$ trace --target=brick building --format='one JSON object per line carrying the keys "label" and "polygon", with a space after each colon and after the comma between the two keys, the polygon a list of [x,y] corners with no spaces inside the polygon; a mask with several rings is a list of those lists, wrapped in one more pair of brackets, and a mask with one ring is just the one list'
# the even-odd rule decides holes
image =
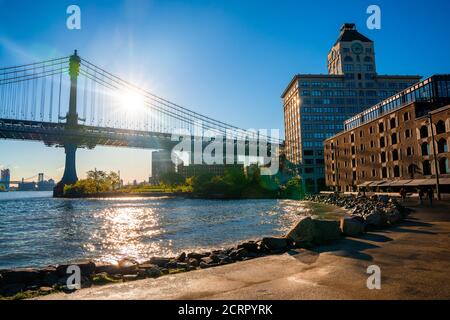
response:
{"label": "brick building", "polygon": [[344,122],[344,131],[326,140],[324,148],[327,186],[338,191],[355,191],[359,188],[364,188],[368,190],[397,190],[403,187],[413,190],[422,187],[433,187],[436,183],[436,173],[439,173],[441,191],[450,192],[450,170],[449,166],[450,156],[449,150],[450,138],[450,75],[435,75],[389,98],[358,114]]}

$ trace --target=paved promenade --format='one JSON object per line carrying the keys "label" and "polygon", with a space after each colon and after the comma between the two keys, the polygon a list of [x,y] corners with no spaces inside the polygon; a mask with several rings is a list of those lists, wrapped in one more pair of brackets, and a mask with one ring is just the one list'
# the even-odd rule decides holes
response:
{"label": "paved promenade", "polygon": [[[158,278],[85,289],[69,295],[57,293],[40,299],[450,299],[450,202],[436,203],[432,209],[427,204],[420,208],[416,200],[412,200],[406,205],[416,210],[408,220],[397,226],[378,232],[371,232],[359,238],[346,238],[332,245],[324,246],[310,250],[296,250],[286,254],[266,257],[225,266]],[[366,270],[369,265],[378,265],[381,269],[381,290],[369,290],[366,285],[367,277]]]}

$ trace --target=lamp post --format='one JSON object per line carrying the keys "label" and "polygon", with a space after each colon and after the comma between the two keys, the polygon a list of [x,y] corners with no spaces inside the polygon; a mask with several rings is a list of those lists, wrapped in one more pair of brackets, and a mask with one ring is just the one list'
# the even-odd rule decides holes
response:
{"label": "lamp post", "polygon": [[427,118],[428,118],[431,129],[432,141],[433,154],[435,167],[436,183],[437,199],[441,201],[441,197],[439,187],[439,180],[438,161],[435,146],[435,140],[431,113],[428,113]]}

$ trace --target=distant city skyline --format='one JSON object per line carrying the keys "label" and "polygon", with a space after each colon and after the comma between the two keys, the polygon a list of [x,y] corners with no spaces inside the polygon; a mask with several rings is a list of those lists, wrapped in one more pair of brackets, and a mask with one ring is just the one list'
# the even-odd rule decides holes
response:
{"label": "distant city skyline", "polygon": [[[198,1],[194,2],[164,1],[77,1],[82,13],[82,30],[70,32],[65,26],[67,2],[41,1],[37,2],[0,0],[0,68],[54,57],[70,55],[77,48],[80,55],[157,94],[198,112],[243,128],[275,128],[283,130],[283,111],[280,96],[288,81],[296,73],[327,73],[325,58],[343,22],[355,22],[358,28],[376,43],[378,74],[420,74],[425,77],[437,73],[446,73],[450,70],[447,16],[450,8],[448,1],[378,1],[382,14],[382,30],[367,30],[366,25],[368,1],[349,1],[342,3],[323,1],[300,3],[296,1]],[[62,176],[64,163],[64,149],[48,148],[42,143],[0,140],[0,168],[10,167],[13,181],[43,172],[57,180]],[[108,171],[121,171],[124,181],[146,180],[150,173],[151,159],[149,150],[121,149],[98,147],[93,150],[79,150],[77,154],[79,178],[93,168]]]}

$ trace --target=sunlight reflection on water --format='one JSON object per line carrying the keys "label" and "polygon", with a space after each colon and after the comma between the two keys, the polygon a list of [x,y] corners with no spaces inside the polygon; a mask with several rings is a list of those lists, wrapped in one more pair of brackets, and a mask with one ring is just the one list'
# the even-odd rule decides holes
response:
{"label": "sunlight reflection on water", "polygon": [[80,199],[68,200],[44,198],[4,199],[0,198],[0,268],[39,266],[90,258],[97,261],[114,262],[126,257],[140,261],[144,261],[152,256],[172,256],[184,251],[198,251],[222,248],[234,245],[240,241],[284,234],[298,219],[302,215],[320,215],[333,218],[343,213],[330,213],[331,207],[304,202],[285,200],[249,200],[229,201],[162,198]]}

